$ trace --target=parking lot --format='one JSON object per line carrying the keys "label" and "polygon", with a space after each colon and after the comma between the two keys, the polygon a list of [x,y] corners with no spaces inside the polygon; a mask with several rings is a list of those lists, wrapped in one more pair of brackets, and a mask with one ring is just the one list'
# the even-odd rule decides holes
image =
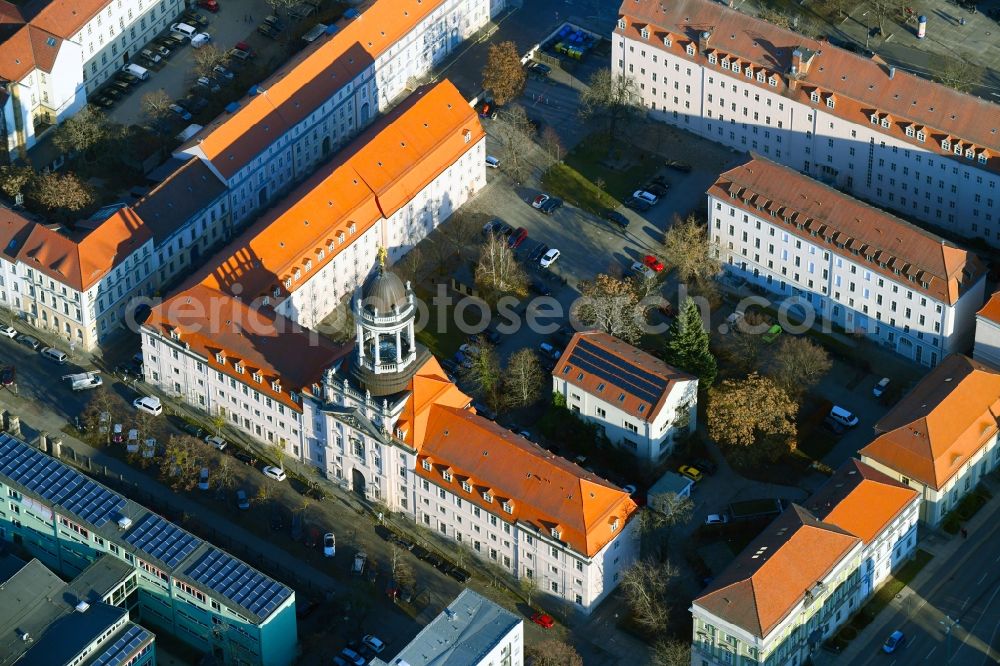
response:
{"label": "parking lot", "polygon": [[[143,107],[142,98],[148,93],[162,89],[173,102],[183,100],[192,89],[197,78],[194,72],[196,50],[188,40],[184,45],[172,50],[171,54],[156,65],[142,59],[135,61],[150,71],[150,79],[135,86],[107,111],[113,120],[127,125],[148,123],[150,119]],[[283,44],[257,34],[257,26],[274,10],[263,0],[220,0],[218,13],[212,13],[203,9],[193,10],[208,22],[205,27],[193,26],[211,35],[213,46],[224,52],[239,42],[246,41],[265,59],[274,58],[274,67],[285,58]],[[226,95],[230,99],[240,97],[246,90],[224,89],[213,94],[209,89],[199,86],[194,91],[201,97],[210,98],[214,95]],[[233,86],[234,82],[218,77],[220,84]],[[237,74],[239,62],[233,60],[231,68]],[[177,118],[174,123],[180,128],[185,124]],[[287,17],[282,16],[283,22],[288,23]]]}

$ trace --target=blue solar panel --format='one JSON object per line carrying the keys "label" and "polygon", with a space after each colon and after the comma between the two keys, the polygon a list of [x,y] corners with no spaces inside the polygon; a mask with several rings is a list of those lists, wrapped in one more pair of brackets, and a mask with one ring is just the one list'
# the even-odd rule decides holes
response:
{"label": "blue solar panel", "polygon": [[42,452],[7,434],[0,434],[0,472],[31,491],[55,505],[60,505],[80,518],[99,528],[120,513],[126,505],[125,499]]}
{"label": "blue solar panel", "polygon": [[137,651],[152,635],[146,630],[138,625],[130,625],[116,641],[93,661],[92,666],[118,666],[126,662],[134,656]]}
{"label": "blue solar panel", "polygon": [[204,553],[195,564],[188,568],[184,573],[192,579],[262,618],[266,618],[292,594],[290,589],[224,552],[213,547]]}
{"label": "blue solar panel", "polygon": [[170,568],[175,567],[189,555],[202,543],[200,539],[186,532],[170,522],[155,514],[149,513],[140,520],[124,537],[126,541],[142,551],[166,564]]}
{"label": "blue solar panel", "polygon": [[651,404],[656,404],[668,384],[667,380],[647,372],[593,345],[585,340],[580,340],[570,356],[570,363],[582,370],[593,374]]}

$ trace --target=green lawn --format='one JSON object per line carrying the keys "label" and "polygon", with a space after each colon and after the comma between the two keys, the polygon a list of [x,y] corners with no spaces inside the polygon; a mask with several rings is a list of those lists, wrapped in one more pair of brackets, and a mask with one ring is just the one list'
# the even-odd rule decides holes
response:
{"label": "green lawn", "polygon": [[866,624],[875,618],[881,610],[891,602],[916,576],[933,557],[930,553],[918,548],[913,559],[906,564],[877,591],[872,599],[864,607],[856,620],[861,620]]}
{"label": "green lawn", "polygon": [[[417,297],[425,302],[429,311],[429,318],[424,327],[416,332],[417,341],[424,345],[436,358],[443,359],[452,357],[462,343],[466,341],[466,337],[454,323],[452,308],[446,308],[444,312],[440,313],[441,308],[435,303],[430,292],[419,287],[415,290]],[[439,328],[439,322],[445,324]]]}
{"label": "green lawn", "polygon": [[563,163],[554,165],[543,177],[543,183],[547,190],[582,209],[597,213],[603,208],[616,207],[618,202],[627,198],[657,172],[662,163],[659,157],[621,139],[609,152],[608,138],[599,132],[586,138],[567,154]]}

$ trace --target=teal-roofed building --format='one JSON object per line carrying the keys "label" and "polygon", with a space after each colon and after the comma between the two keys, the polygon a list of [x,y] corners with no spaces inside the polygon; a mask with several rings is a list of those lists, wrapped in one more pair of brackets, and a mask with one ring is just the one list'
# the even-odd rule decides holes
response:
{"label": "teal-roofed building", "polygon": [[[27,444],[5,433],[0,436],[0,540],[19,544],[46,566],[67,578],[75,578],[88,569],[91,577],[124,575],[107,602],[128,610],[135,621],[177,638],[225,663],[255,666],[284,666],[293,662],[298,647],[294,591],[243,562]],[[96,565],[108,556],[108,564]]]}
{"label": "teal-roofed building", "polygon": [[128,609],[101,601],[121,582],[119,575],[106,576],[109,570],[106,566],[89,569],[68,585],[36,559],[26,563],[10,554],[0,555],[0,665],[35,666],[151,666],[155,664],[155,637],[150,631],[130,621]]}

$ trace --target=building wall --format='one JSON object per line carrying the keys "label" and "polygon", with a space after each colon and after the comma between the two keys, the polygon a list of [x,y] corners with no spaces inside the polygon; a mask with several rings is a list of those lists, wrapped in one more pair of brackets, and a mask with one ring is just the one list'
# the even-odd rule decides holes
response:
{"label": "building wall", "polygon": [[858,602],[855,607],[860,608],[864,601],[876,591],[892,572],[912,557],[916,550],[918,538],[918,526],[921,500],[919,494],[908,507],[864,548],[862,555],[861,569],[861,584],[858,593]]}
{"label": "building wall", "polygon": [[[679,127],[739,151],[752,150],[877,205],[966,237],[980,237],[995,246],[1000,244],[1000,176],[963,157],[947,156],[933,152],[939,147],[929,138],[926,147],[883,133],[881,125],[848,121],[829,111],[824,102],[804,103],[785,97],[778,88],[709,63],[702,55],[687,55],[675,44],[668,49],[654,39],[643,41],[615,33],[612,37],[611,69],[618,74],[635,77],[643,104],[648,108],[650,117]],[[708,46],[726,47],[719,35]],[[821,53],[812,66],[823,66]]]}
{"label": "building wall", "polygon": [[[616,404],[599,398],[569,383],[559,376],[553,374],[553,391],[564,396],[568,408],[585,420],[601,425],[609,440],[614,444],[631,452],[641,459],[657,461],[672,451],[675,439],[697,428],[697,381],[683,381],[677,389],[672,389],[666,401],[653,421],[647,421],[619,409]],[[675,423],[687,419],[687,425],[679,429]]]}
{"label": "building wall", "polygon": [[941,489],[934,489],[862,454],[861,461],[918,491],[921,497],[920,512],[920,520],[929,528],[933,529],[939,526],[944,517],[958,505],[965,496],[975,489],[985,475],[994,470],[1000,465],[1000,449],[997,445],[997,435],[993,434],[984,444]]}
{"label": "building wall", "polygon": [[154,244],[154,252],[152,266],[153,275],[149,285],[151,290],[158,290],[175,279],[187,274],[191,269],[199,267],[204,259],[212,253],[216,247],[230,239],[231,227],[227,195],[223,195],[206,203],[194,216],[177,226],[171,235]]}
{"label": "building wall", "polygon": [[709,234],[727,271],[782,298],[797,297],[805,300],[800,313],[810,304],[817,320],[823,317],[844,329],[864,332],[869,338],[909,359],[927,366],[935,365],[945,356],[969,343],[974,324],[975,310],[982,305],[985,288],[985,277],[971,287],[952,305],[922,293],[904,280],[897,281],[874,272],[868,264],[831,251],[828,244],[813,242],[795,235],[769,219],[746,211],[721,198],[708,194]]}
{"label": "building wall", "polygon": [[984,317],[976,317],[975,342],[973,356],[975,360],[996,367],[1000,367],[1000,325]]}

